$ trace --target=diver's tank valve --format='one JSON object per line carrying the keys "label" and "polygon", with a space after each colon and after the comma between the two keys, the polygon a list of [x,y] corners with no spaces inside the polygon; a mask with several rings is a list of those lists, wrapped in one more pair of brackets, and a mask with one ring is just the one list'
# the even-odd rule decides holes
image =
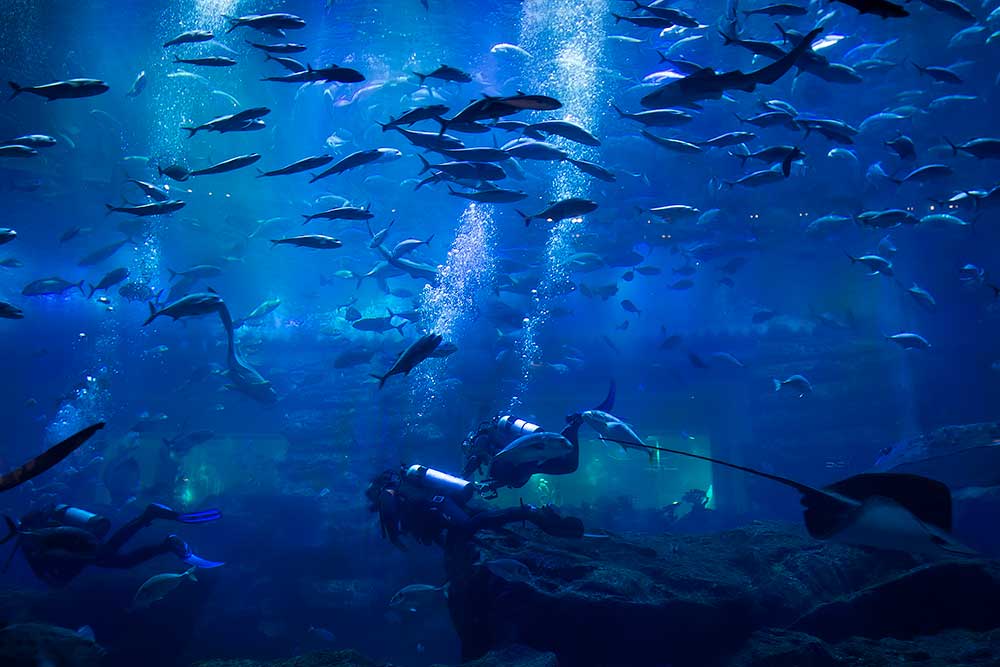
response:
{"label": "diver's tank valve", "polygon": [[59,523],[88,531],[100,539],[104,538],[111,528],[111,523],[109,519],[82,509],[63,504],[55,507],[53,513],[55,518]]}
{"label": "diver's tank valve", "polygon": [[406,471],[405,476],[408,481],[418,487],[435,494],[452,498],[461,504],[468,502],[476,492],[476,486],[472,482],[422,465],[413,464]]}

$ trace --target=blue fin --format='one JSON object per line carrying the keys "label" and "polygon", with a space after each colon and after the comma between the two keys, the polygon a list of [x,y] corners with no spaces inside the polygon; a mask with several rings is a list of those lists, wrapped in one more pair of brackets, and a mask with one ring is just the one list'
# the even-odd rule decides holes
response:
{"label": "blue fin", "polygon": [[224,562],[212,561],[204,559],[192,553],[181,560],[187,564],[202,569],[210,569],[219,567],[225,564]]}
{"label": "blue fin", "polygon": [[221,519],[222,516],[220,511],[216,509],[210,509],[191,513],[179,514],[175,520],[181,523],[190,524],[195,524],[211,522]]}
{"label": "blue fin", "polygon": [[608,393],[604,401],[594,408],[596,410],[607,412],[613,409],[616,395],[616,383],[613,377],[610,381]]}

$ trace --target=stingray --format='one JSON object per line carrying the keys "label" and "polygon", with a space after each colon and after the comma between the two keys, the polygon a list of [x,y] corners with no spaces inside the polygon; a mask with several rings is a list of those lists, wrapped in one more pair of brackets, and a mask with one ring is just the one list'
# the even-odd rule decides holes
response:
{"label": "stingray", "polygon": [[894,446],[883,453],[875,463],[874,471],[931,475],[955,489],[971,487],[990,487],[1000,485],[1000,439],[995,428],[974,427],[970,430],[964,430],[961,438],[938,438],[931,436],[917,438],[903,444]]}
{"label": "stingray", "polygon": [[901,473],[862,473],[820,488],[813,487],[790,479],[717,459],[678,450],[647,445],[651,449],[710,462],[771,480],[794,489],[801,494],[806,529],[813,538],[863,546],[925,554],[975,556],[976,552],[960,543],[951,535],[952,521],[952,498],[948,487],[942,482],[918,475]]}
{"label": "stingray", "polygon": [[31,459],[21,466],[0,476],[0,492],[8,491],[34,478],[52,468],[89,440],[96,432],[104,427],[105,423],[101,422],[90,426],[74,434],[53,446],[41,454]]}

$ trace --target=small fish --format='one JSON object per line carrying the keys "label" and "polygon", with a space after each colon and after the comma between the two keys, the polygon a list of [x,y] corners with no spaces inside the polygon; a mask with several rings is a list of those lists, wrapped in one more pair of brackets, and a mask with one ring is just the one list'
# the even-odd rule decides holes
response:
{"label": "small fish", "polygon": [[422,584],[415,584],[404,587],[395,593],[389,603],[390,608],[405,610],[411,613],[427,610],[447,599],[448,593],[448,583],[441,586],[434,586]]}
{"label": "small fish", "polygon": [[621,307],[627,312],[635,314],[641,318],[641,311],[630,299],[626,299],[621,301]]}
{"label": "small fish", "polygon": [[811,393],[813,390],[809,381],[803,375],[795,374],[784,380],[780,380],[776,378],[772,379],[775,392],[779,392],[786,388],[798,393],[799,398]]}
{"label": "small fish", "polygon": [[923,337],[915,333],[906,332],[884,337],[887,341],[891,341],[897,344],[903,349],[918,349],[923,350],[931,348],[931,344]]}
{"label": "small fish", "polygon": [[156,575],[144,582],[135,595],[132,604],[132,610],[140,610],[146,608],[165,597],[177,588],[186,580],[197,581],[195,574],[196,567],[191,567],[186,572],[178,574],[164,574]]}

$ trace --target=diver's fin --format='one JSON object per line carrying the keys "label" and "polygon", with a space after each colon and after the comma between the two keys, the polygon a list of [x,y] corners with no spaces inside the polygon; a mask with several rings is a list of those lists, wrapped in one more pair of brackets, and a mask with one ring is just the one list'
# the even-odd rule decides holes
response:
{"label": "diver's fin", "polygon": [[189,555],[182,559],[183,562],[194,567],[204,569],[210,569],[219,567],[225,564],[224,562],[212,561],[201,558],[192,552]]}
{"label": "diver's fin", "polygon": [[609,384],[609,389],[605,399],[597,406],[593,409],[605,412],[609,412],[613,409],[616,395],[616,383],[613,377]]}
{"label": "diver's fin", "polygon": [[850,477],[823,488],[824,491],[828,491],[861,501],[877,496],[888,498],[898,503],[923,522],[936,527],[946,532],[952,532],[952,498],[948,487],[942,482],[917,475],[896,473],[866,473]]}
{"label": "diver's fin", "polygon": [[178,514],[174,520],[181,523],[192,524],[206,523],[218,520],[222,518],[221,512],[216,509],[211,509],[190,513]]}

